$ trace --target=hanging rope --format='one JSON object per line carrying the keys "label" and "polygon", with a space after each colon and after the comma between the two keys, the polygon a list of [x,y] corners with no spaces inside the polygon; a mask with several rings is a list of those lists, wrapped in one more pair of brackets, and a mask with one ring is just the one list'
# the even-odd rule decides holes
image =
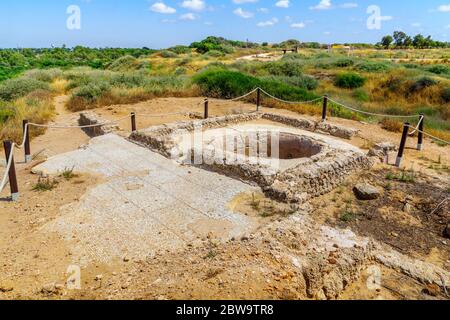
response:
{"label": "hanging rope", "polygon": [[[428,136],[433,139],[441,142],[445,144],[450,145],[450,142],[443,140],[430,134],[425,132],[418,129],[417,128],[417,132],[419,132],[427,136]],[[412,128],[410,129],[415,129],[415,128],[409,125],[406,127]]]}
{"label": "hanging rope", "polygon": [[257,88],[256,88],[248,93],[236,98],[230,99],[228,100],[231,101],[237,101],[247,97],[248,96],[254,93],[259,89]]}
{"label": "hanging rope", "polygon": [[5,187],[8,183],[9,181],[8,176],[9,178],[9,173],[12,163],[14,151],[14,147],[15,145],[14,142],[11,148],[10,154],[6,164],[6,170],[0,184],[0,192],[2,192]]}
{"label": "hanging rope", "polygon": [[364,111],[345,105],[334,100],[330,98],[328,98],[331,102],[338,105],[355,112],[368,115],[375,116],[390,118],[416,118],[422,116],[420,115],[399,115],[381,114],[368,112]]}
{"label": "hanging rope", "polygon": [[409,136],[412,136],[418,131],[421,124],[424,120],[424,116],[422,115],[421,114],[420,119],[417,125],[417,126],[413,131],[409,133]]}
{"label": "hanging rope", "polygon": [[269,97],[280,102],[290,104],[300,104],[313,103],[323,99],[325,97],[319,97],[319,98],[307,101],[289,101],[278,98],[270,94],[264,90],[260,88],[259,88],[261,91],[262,92]]}

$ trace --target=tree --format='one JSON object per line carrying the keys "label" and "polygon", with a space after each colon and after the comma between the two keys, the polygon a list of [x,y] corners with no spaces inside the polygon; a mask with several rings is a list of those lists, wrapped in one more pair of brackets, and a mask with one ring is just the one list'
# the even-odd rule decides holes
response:
{"label": "tree", "polygon": [[389,49],[390,46],[394,40],[392,37],[393,36],[388,35],[384,37],[383,37],[381,42],[382,46],[386,49]]}
{"label": "tree", "polygon": [[396,47],[400,48],[404,46],[404,41],[407,36],[403,31],[395,31],[393,35],[393,36],[395,43]]}
{"label": "tree", "polygon": [[413,40],[413,45],[416,49],[417,48],[421,49],[425,47],[425,38],[420,34],[419,34],[415,36]]}
{"label": "tree", "polygon": [[410,48],[413,44],[413,41],[411,37],[410,36],[406,36],[406,37],[403,42],[403,46],[406,48]]}

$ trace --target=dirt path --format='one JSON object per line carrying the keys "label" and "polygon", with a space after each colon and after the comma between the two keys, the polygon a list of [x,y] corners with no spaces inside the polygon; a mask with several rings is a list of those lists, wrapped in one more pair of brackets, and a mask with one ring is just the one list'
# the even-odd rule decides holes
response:
{"label": "dirt path", "polygon": [[[87,143],[90,138],[81,130],[77,128],[72,128],[68,129],[48,129],[44,134],[33,139],[31,146],[33,155],[37,155],[47,157],[77,149],[78,147]],[[54,102],[56,115],[52,124],[78,125],[79,114],[70,112],[65,109],[65,104],[68,100],[68,96],[63,95],[55,97]]]}

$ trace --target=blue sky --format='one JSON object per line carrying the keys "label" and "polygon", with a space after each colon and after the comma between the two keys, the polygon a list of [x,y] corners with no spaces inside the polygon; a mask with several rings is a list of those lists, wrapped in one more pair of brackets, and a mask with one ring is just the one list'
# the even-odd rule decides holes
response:
{"label": "blue sky", "polygon": [[[214,35],[239,40],[277,42],[292,38],[302,41],[316,41],[324,43],[343,42],[378,42],[383,35],[391,33],[395,30],[401,30],[412,34],[421,33],[443,41],[450,41],[450,0],[297,0],[98,0],[0,0],[0,47],[39,47],[60,46],[64,43],[68,46],[82,45],[94,47],[141,47],[162,48],[177,44],[187,44],[210,35]],[[80,10],[80,29],[68,30],[66,21],[72,16],[66,12],[70,5],[77,5]],[[371,4],[380,8],[380,29],[368,29],[367,22],[370,15],[366,11]]]}

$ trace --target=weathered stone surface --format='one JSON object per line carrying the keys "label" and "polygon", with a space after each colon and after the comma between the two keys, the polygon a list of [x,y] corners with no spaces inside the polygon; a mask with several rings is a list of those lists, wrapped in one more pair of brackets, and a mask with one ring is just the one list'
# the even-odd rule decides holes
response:
{"label": "weathered stone surface", "polygon": [[346,139],[350,139],[355,136],[358,132],[358,130],[353,129],[333,124],[331,124],[327,122],[317,122],[317,124],[315,130],[318,130],[329,133],[333,136]]}
{"label": "weathered stone surface", "polygon": [[355,186],[353,190],[356,196],[359,200],[374,200],[380,197],[381,194],[379,190],[375,187],[369,184],[365,184],[363,183]]}
{"label": "weathered stone surface", "polygon": [[371,149],[370,150],[368,154],[369,157],[376,157],[382,162],[384,162],[389,153],[397,151],[398,149],[396,145],[390,142],[382,142],[377,144]]}
{"label": "weathered stone surface", "polygon": [[[83,129],[89,136],[94,137],[104,135],[119,130],[119,126],[112,124],[110,125],[106,125],[94,127],[86,128]],[[92,125],[104,123],[104,121],[99,118],[95,113],[91,112],[82,112],[81,114],[80,112],[79,125],[81,126]]]}

